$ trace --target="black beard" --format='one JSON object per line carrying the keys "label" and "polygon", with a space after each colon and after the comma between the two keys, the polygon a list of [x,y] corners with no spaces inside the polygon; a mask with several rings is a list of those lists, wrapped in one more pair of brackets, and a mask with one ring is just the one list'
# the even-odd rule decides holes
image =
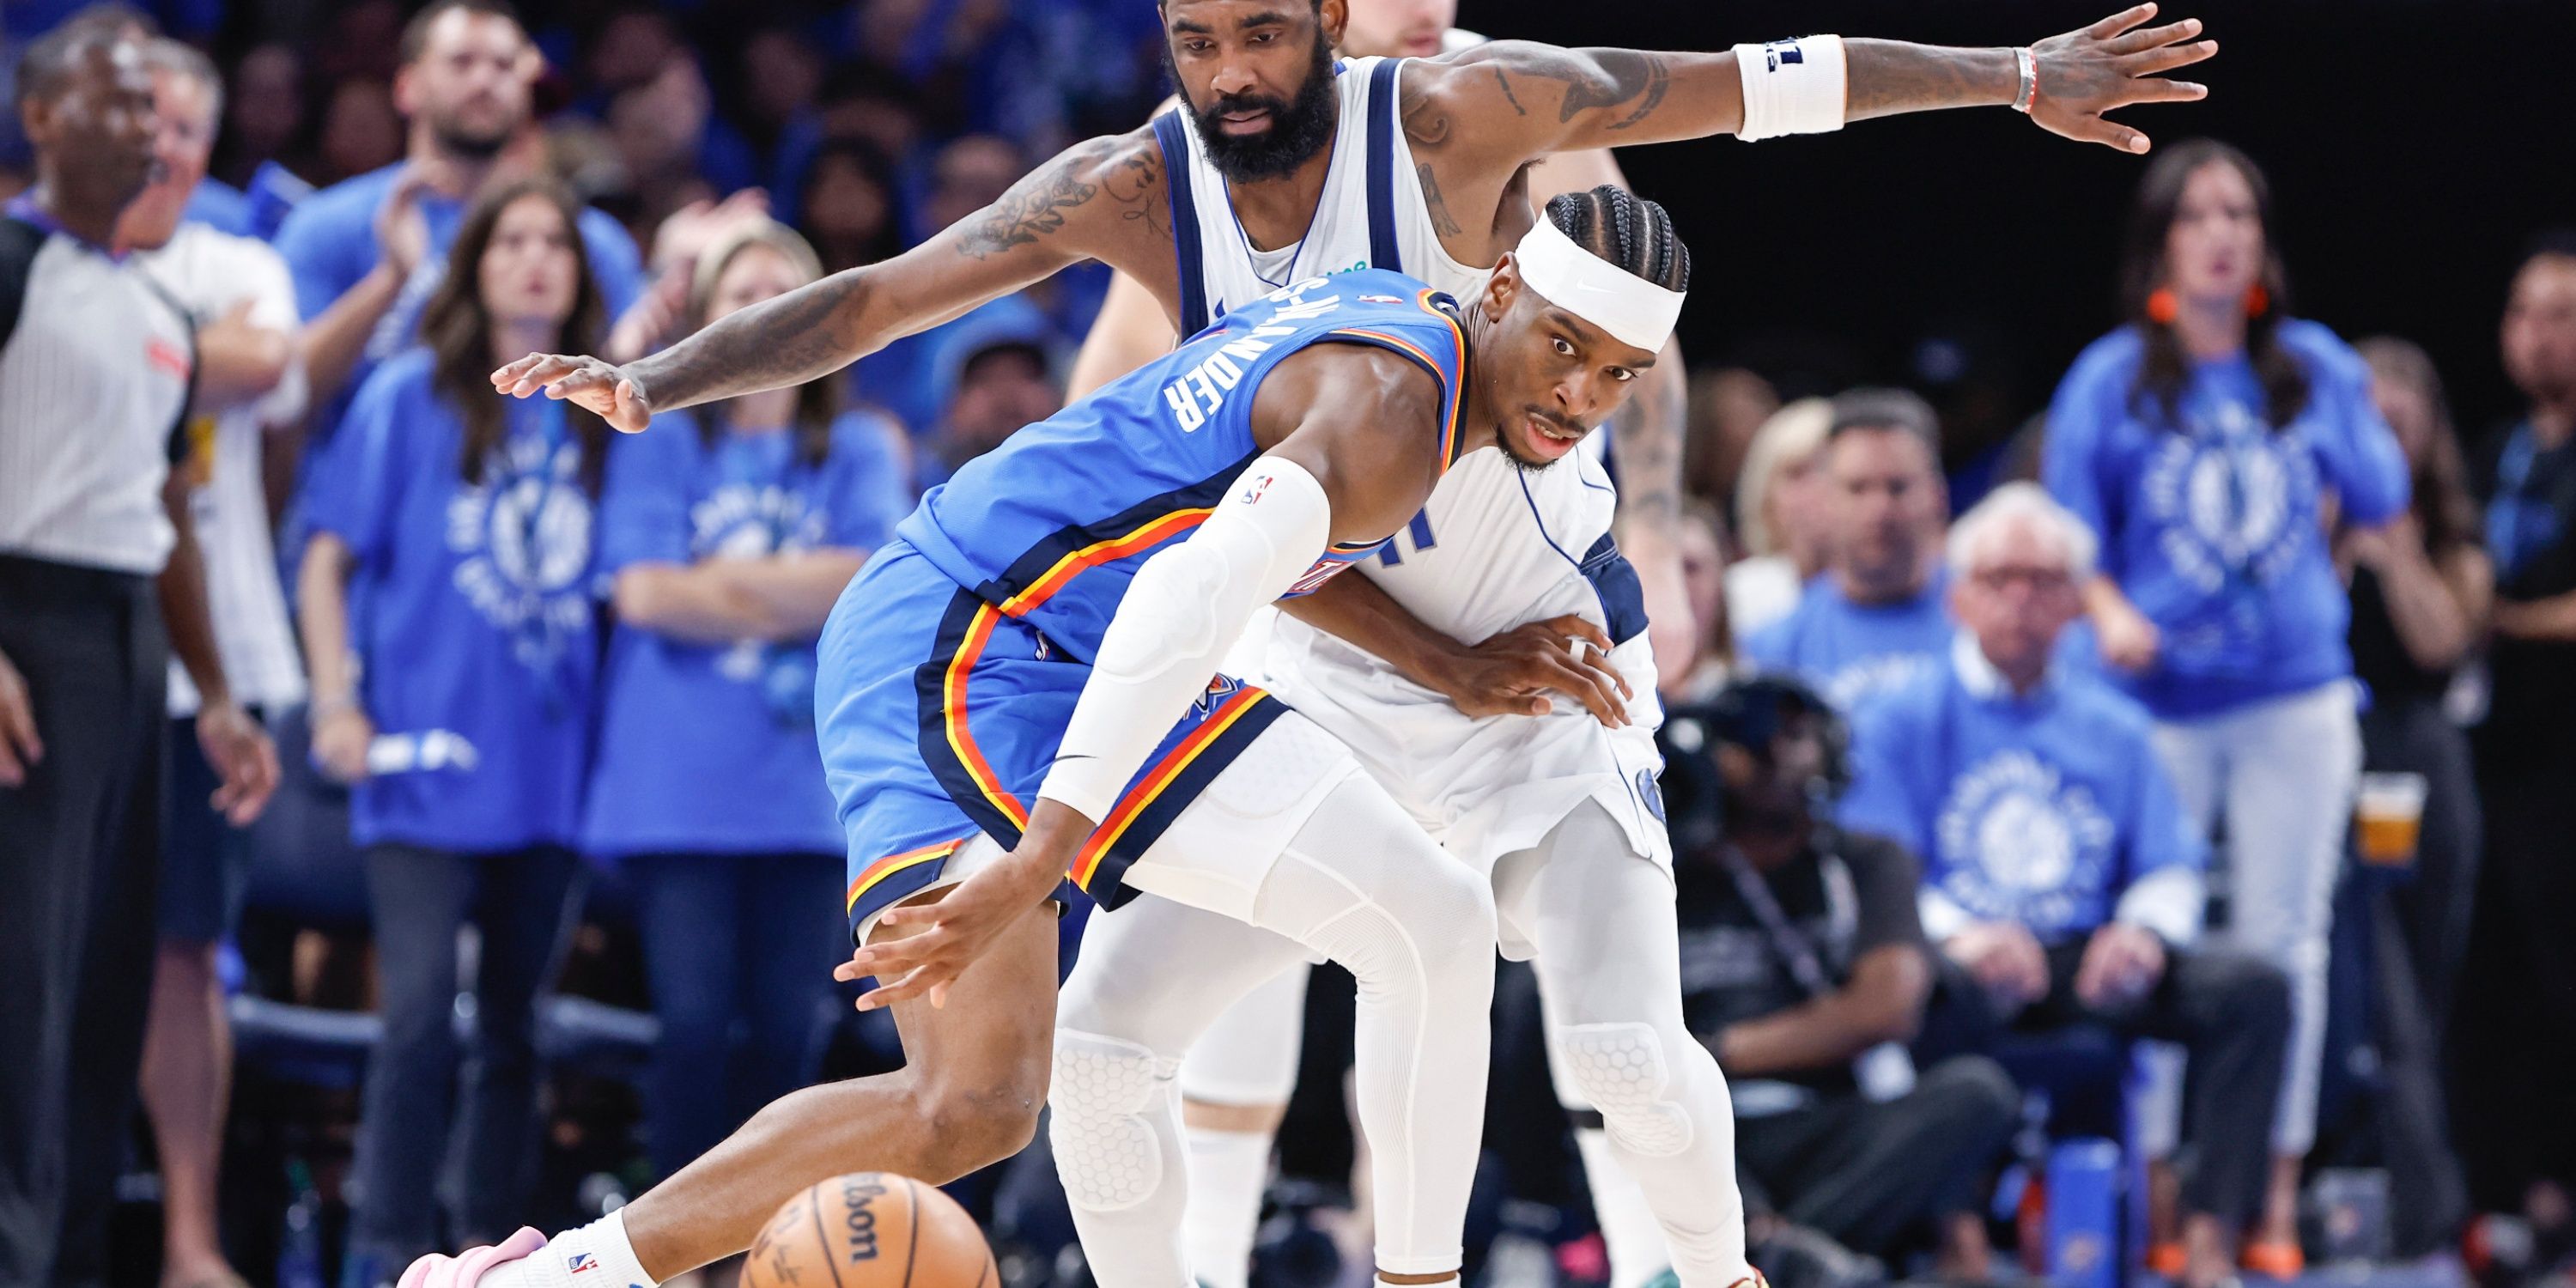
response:
{"label": "black beard", "polygon": [[[1292,101],[1264,95],[1224,96],[1203,107],[1193,102],[1181,81],[1167,41],[1164,47],[1165,67],[1212,165],[1230,182],[1250,182],[1287,176],[1330,144],[1335,128],[1338,102],[1328,46],[1318,31],[1306,79]],[[1270,127],[1259,135],[1236,137],[1223,132],[1223,113],[1264,110],[1270,114]]]}
{"label": "black beard", "polygon": [[473,161],[488,161],[497,156],[510,141],[514,130],[499,130],[488,136],[474,133],[449,125],[433,123],[433,131],[442,150],[459,159]]}

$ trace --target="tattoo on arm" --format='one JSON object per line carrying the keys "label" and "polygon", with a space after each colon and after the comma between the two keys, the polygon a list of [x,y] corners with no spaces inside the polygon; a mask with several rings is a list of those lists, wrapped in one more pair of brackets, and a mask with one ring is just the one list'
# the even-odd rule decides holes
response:
{"label": "tattoo on arm", "polygon": [[1064,227],[1067,212],[1092,200],[1099,187],[1078,177],[1075,166],[1061,161],[1017,185],[994,204],[990,214],[961,229],[957,250],[968,258],[983,259],[1021,245],[1029,244]]}
{"label": "tattoo on arm", "polygon": [[1448,210],[1431,164],[1424,161],[1417,168],[1425,202],[1425,209],[1437,234],[1443,238],[1459,236],[1463,230]]}
{"label": "tattoo on arm", "polygon": [[1660,105],[1669,88],[1669,65],[1658,55],[1634,51],[1604,49],[1590,56],[1596,71],[1570,81],[1560,108],[1560,122],[1569,123],[1581,112],[1636,104],[1623,118],[1604,127],[1613,131],[1626,129],[1647,118]]}
{"label": "tattoo on arm", "polygon": [[[625,368],[658,412],[751,392],[797,384],[831,373],[891,334],[885,327],[907,328],[902,317],[869,318],[870,307],[897,313],[918,309],[898,287],[891,296],[879,291],[875,267],[847,271],[730,315],[684,342]],[[1172,236],[1163,199],[1159,148],[1130,136],[1098,139],[1070,150],[1023,179],[987,210],[955,229],[959,255],[980,261],[1050,238],[1064,230],[1076,211],[1104,196],[1109,206],[1085,219],[1142,220],[1147,236],[1167,246]],[[1096,236],[1102,227],[1095,222],[1085,228]]]}
{"label": "tattoo on arm", "polygon": [[1169,209],[1161,190],[1161,156],[1158,148],[1138,148],[1132,150],[1101,176],[1101,186],[1107,198],[1119,206],[1119,218],[1123,221],[1142,221],[1150,237],[1159,242],[1169,242],[1172,237],[1168,216]]}
{"label": "tattoo on arm", "polygon": [[1409,103],[1403,108],[1402,125],[1409,142],[1418,150],[1436,149],[1449,140],[1450,132],[1450,119],[1437,99],[1427,93],[1418,96],[1408,95]]}
{"label": "tattoo on arm", "polygon": [[1845,41],[1848,62],[1846,115],[1849,120],[1998,101],[2008,101],[2015,82],[2009,51],[1928,46],[1892,41],[1852,39]]}
{"label": "tattoo on arm", "polygon": [[1669,346],[1657,368],[1640,376],[1643,384],[1626,415],[1617,423],[1614,444],[1620,467],[1620,508],[1622,519],[1658,524],[1677,520],[1681,507],[1681,472],[1687,409],[1687,385],[1679,369],[1679,354]]}
{"label": "tattoo on arm", "polygon": [[1625,108],[1624,114],[1600,127],[1610,131],[1625,130],[1651,117],[1663,103],[1671,87],[1671,64],[1663,54],[1623,49],[1572,50],[1533,43],[1509,42],[1487,56],[1507,103],[1525,115],[1519,89],[1528,88],[1542,105],[1551,91],[1557,96],[1559,124],[1570,124],[1586,113]]}
{"label": "tattoo on arm", "polygon": [[630,365],[628,369],[656,411],[667,411],[755,391],[800,384],[839,369],[853,358],[850,321],[863,311],[871,291],[864,268],[836,274],[782,296],[740,310],[712,324],[687,341]]}
{"label": "tattoo on arm", "polygon": [[1138,144],[1132,137],[1106,137],[1075,147],[1017,183],[982,216],[960,227],[957,245],[960,255],[981,260],[1060,232],[1074,212],[1105,193],[1121,221],[1144,220],[1151,234],[1168,241],[1170,233],[1160,197],[1161,160],[1158,147]]}

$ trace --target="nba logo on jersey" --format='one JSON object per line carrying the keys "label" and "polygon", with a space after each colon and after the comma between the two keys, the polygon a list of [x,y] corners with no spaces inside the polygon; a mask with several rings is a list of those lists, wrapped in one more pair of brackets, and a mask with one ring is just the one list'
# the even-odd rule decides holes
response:
{"label": "nba logo on jersey", "polygon": [[585,1252],[573,1255],[567,1259],[567,1271],[571,1274],[578,1274],[597,1269],[599,1264],[594,1254]]}

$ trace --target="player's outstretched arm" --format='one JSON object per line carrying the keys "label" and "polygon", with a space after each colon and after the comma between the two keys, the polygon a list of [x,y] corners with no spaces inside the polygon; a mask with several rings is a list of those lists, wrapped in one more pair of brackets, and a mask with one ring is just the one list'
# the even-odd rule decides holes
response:
{"label": "player's outstretched arm", "polygon": [[922,996],[939,1005],[949,984],[1012,922],[1048,894],[1176,718],[1202,693],[1255,611],[1290,590],[1333,541],[1375,540],[1397,529],[1419,508],[1437,477],[1441,390],[1429,372],[1390,351],[1324,343],[1293,354],[1264,376],[1254,396],[1253,431],[1262,453],[1190,538],[1163,548],[1139,568],[1115,611],[1018,846],[937,901],[889,910],[880,925],[918,927],[918,933],[873,940],[835,973],[846,979],[874,975],[881,985],[859,1002],[864,1009]]}
{"label": "player's outstretched arm", "polygon": [[[1503,40],[1444,59],[1423,87],[1447,115],[1479,124],[1460,141],[1522,159],[1548,152],[1688,139],[1726,132],[1767,138],[1762,127],[1776,106],[1767,101],[1752,104],[1754,132],[1748,134],[1747,71],[1736,52],[1659,52],[1606,48],[1571,48]],[[2148,145],[2143,133],[2102,119],[2104,113],[2133,104],[2197,100],[2207,93],[2204,86],[2159,77],[2217,52],[2196,18],[2149,29],[2157,5],[2148,2],[2031,45],[2037,93],[2029,112],[2043,127],[2064,136],[2140,153]],[[1843,41],[1844,97],[1841,118],[1823,125],[1804,121],[1777,133],[1833,128],[1844,121],[1955,107],[2011,105],[2023,87],[2015,48],[1953,48],[1854,37]],[[1767,62],[1760,72],[1781,72],[1773,58],[1804,62],[1805,53],[1782,44],[1738,48]],[[1418,136],[1416,96],[1408,91],[1408,128]]]}
{"label": "player's outstretched arm", "polygon": [[[1086,258],[1138,260],[1149,245],[1169,245],[1159,149],[1148,131],[1091,140],[1064,152],[1021,179],[995,203],[893,259],[841,272],[728,316],[668,349],[621,367],[589,355],[532,354],[492,373],[497,390],[522,397],[536,393],[577,402],[626,432],[640,432],[654,413],[801,383],[830,373],[898,338],[926,329]],[[1142,237],[1130,225],[1139,219],[1152,225]]]}

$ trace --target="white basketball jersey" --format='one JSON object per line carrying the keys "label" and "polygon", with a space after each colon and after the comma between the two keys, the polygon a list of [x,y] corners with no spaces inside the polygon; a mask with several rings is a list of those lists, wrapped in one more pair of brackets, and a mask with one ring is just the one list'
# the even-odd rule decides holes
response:
{"label": "white basketball jersey", "polygon": [[[1484,862],[1535,842],[1580,799],[1599,797],[1646,853],[1665,858],[1651,734],[1660,717],[1639,584],[1609,538],[1617,496],[1600,461],[1581,451],[1543,470],[1523,471],[1490,445],[1458,459],[1405,530],[1358,568],[1428,626],[1471,644],[1526,622],[1580,613],[1622,643],[1613,660],[1637,691],[1629,709],[1637,724],[1611,734],[1567,698],[1548,717],[1470,720],[1375,657],[1284,615],[1266,612],[1229,662],[1341,737],[1427,827],[1471,860]],[[1268,252],[1252,247],[1195,129],[1176,106],[1154,122],[1167,163],[1179,259],[1182,335],[1300,279],[1369,267],[1405,272],[1472,307],[1492,270],[1457,263],[1440,244],[1400,122],[1399,85],[1406,60],[1361,58],[1335,64],[1338,120],[1325,185],[1304,238]]]}

